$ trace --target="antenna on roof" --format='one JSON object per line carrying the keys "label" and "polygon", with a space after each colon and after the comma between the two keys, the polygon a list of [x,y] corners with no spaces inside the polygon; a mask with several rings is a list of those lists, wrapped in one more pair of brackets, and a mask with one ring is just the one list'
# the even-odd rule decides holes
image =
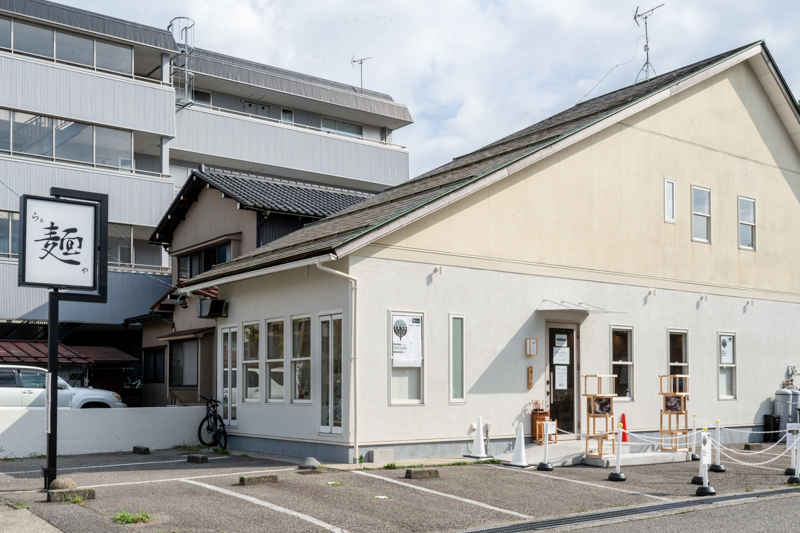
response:
{"label": "antenna on roof", "polygon": [[645,80],[649,80],[649,73],[651,68],[655,76],[657,74],[655,69],[649,60],[649,39],[647,22],[648,18],[652,15],[655,10],[665,5],[666,4],[662,4],[645,12],[639,13],[639,7],[637,6],[636,11],[633,18],[635,23],[640,27],[639,19],[643,20],[645,24],[645,35],[646,43],[643,50],[646,52],[646,62],[640,70],[634,82],[634,86],[637,82],[643,71]]}
{"label": "antenna on roof", "polygon": [[361,90],[363,94],[363,66],[364,62],[370,59],[372,59],[372,57],[363,58],[356,60],[353,55],[351,61],[351,65],[354,69],[355,65],[355,64],[359,64],[361,73]]}

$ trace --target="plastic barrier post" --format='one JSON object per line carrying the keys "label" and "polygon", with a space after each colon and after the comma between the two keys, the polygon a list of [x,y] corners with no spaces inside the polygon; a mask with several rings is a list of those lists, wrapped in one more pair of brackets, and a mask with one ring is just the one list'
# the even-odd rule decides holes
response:
{"label": "plastic barrier post", "polygon": [[720,421],[716,419],[716,451],[717,449],[716,458],[716,462],[709,467],[710,472],[723,473],[726,471],[726,467],[723,465],[721,465],[721,452],[720,425]]}
{"label": "plastic barrier post", "polygon": [[693,415],[693,419],[692,434],[693,432],[692,440],[692,444],[691,461],[700,461],[700,456],[696,453],[697,435],[697,429],[696,425],[697,419],[697,415],[695,414]]}
{"label": "plastic barrier post", "polygon": [[800,484],[800,478],[798,474],[797,452],[798,448],[798,437],[797,430],[793,429],[797,426],[794,424],[787,423],[787,445],[790,446],[791,467],[787,469],[785,473],[791,475],[787,481],[788,485]]}
{"label": "plastic barrier post", "polygon": [[545,417],[545,421],[543,425],[544,433],[544,457],[542,463],[541,461],[537,467],[537,470],[544,471],[553,471],[553,466],[549,462],[549,456],[548,452],[550,436],[550,426],[549,417]]}
{"label": "plastic barrier post", "polygon": [[[698,475],[692,477],[691,483],[695,485],[703,485],[704,481],[704,474],[706,474],[706,465],[701,459],[700,461],[699,470]],[[703,432],[707,432],[707,428],[703,428]],[[705,435],[705,433],[702,434]]]}
{"label": "plastic barrier post", "polygon": [[703,475],[702,478],[702,486],[697,488],[696,493],[697,496],[709,496],[717,494],[714,488],[708,485],[708,463],[710,462],[712,450],[711,449],[710,435],[708,433],[704,432],[701,439],[701,470]]}
{"label": "plastic barrier post", "polygon": [[624,424],[620,423],[617,433],[616,456],[616,463],[614,472],[609,473],[608,478],[611,481],[626,481],[626,475],[620,472],[621,462],[621,450],[622,436],[623,432],[622,429]]}

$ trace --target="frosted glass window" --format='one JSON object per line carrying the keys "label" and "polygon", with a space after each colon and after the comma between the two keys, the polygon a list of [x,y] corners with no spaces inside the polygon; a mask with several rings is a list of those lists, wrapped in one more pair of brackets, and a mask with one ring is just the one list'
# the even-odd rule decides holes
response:
{"label": "frosted glass window", "polygon": [[665,187],[664,191],[665,197],[665,222],[675,222],[675,181],[667,179],[665,182]]}
{"label": "frosted glass window", "polygon": [[56,120],[55,149],[55,158],[88,163],[93,163],[93,128],[91,125],[62,120]]}
{"label": "frosted glass window", "polygon": [[692,189],[692,236],[693,240],[704,242],[710,242],[711,232],[711,202],[710,198],[711,192],[709,189],[693,186]]}
{"label": "frosted glass window", "polygon": [[421,368],[412,368],[394,367],[392,370],[392,400],[403,401],[422,401],[421,390]]}
{"label": "frosted glass window", "polygon": [[0,108],[0,151],[10,151],[10,144],[11,112]]}
{"label": "frosted glass window", "polygon": [[11,48],[11,21],[12,20],[0,17],[0,47],[5,48]]}
{"label": "frosted glass window", "polygon": [[100,41],[96,41],[96,67],[99,69],[128,74],[132,74],[132,48],[127,46],[123,46]]}
{"label": "frosted glass window", "polygon": [[52,157],[53,153],[53,126],[54,120],[51,118],[17,112],[13,112],[13,152],[35,155]]}
{"label": "frosted glass window", "polygon": [[96,144],[95,161],[99,165],[126,170],[130,170],[132,161],[132,134],[131,132],[102,127],[95,127]]}
{"label": "frosted glass window", "polygon": [[13,46],[14,50],[51,58],[54,56],[54,30],[25,23],[15,20],[13,24]]}
{"label": "frosted glass window", "polygon": [[92,67],[94,64],[94,40],[72,34],[60,32],[56,32],[56,58],[61,61],[69,62]]}
{"label": "frosted glass window", "polygon": [[738,205],[739,219],[739,247],[749,249],[755,249],[756,223],[755,204],[755,200],[743,197],[739,197]]}
{"label": "frosted glass window", "polygon": [[460,317],[452,317],[451,331],[452,337],[451,341],[452,371],[452,400],[465,400],[465,381],[464,330],[464,318]]}

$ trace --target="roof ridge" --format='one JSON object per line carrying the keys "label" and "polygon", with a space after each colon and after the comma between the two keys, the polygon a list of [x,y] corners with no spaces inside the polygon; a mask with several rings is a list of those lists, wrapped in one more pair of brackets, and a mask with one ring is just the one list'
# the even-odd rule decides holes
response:
{"label": "roof ridge", "polygon": [[301,188],[339,193],[367,198],[370,198],[376,195],[371,193],[357,190],[292,180],[285,178],[276,177],[267,175],[252,174],[231,170],[223,169],[212,167],[206,167],[206,171],[194,170],[200,174],[208,174],[225,176],[248,180],[256,182],[271,182]]}

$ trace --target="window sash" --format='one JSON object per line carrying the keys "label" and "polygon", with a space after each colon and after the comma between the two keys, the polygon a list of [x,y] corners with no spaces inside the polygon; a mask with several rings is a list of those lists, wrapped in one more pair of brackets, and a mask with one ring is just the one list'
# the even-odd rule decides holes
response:
{"label": "window sash", "polygon": [[665,222],[676,222],[675,195],[675,181],[670,179],[665,179],[664,185],[665,205],[664,203],[665,215]]}
{"label": "window sash", "polygon": [[692,185],[691,197],[692,205],[692,240],[700,242],[711,243],[711,233],[712,207],[711,190],[706,188]]}
{"label": "window sash", "polygon": [[[610,363],[611,373],[617,375],[615,382],[616,389],[615,391],[619,397],[632,400],[634,395],[634,364],[635,360],[634,347],[634,331],[632,327],[622,326],[611,326],[610,353]],[[623,332],[625,339],[625,344],[623,347],[618,339],[623,339]],[[616,359],[623,355],[625,358]],[[624,353],[620,352],[624,349]]]}
{"label": "window sash", "polygon": [[465,373],[466,368],[465,351],[465,319],[461,316],[451,316],[451,401],[456,402],[466,402],[466,392]]}
{"label": "window sash", "polygon": [[[739,247],[741,248],[754,250],[756,246],[756,200],[749,198],[740,196],[738,199],[738,231]],[[747,205],[751,206],[748,213]]]}
{"label": "window sash", "polygon": [[292,391],[291,398],[293,403],[310,403],[313,380],[311,358],[311,316],[302,316],[300,317],[292,317],[292,338],[290,366]]}

